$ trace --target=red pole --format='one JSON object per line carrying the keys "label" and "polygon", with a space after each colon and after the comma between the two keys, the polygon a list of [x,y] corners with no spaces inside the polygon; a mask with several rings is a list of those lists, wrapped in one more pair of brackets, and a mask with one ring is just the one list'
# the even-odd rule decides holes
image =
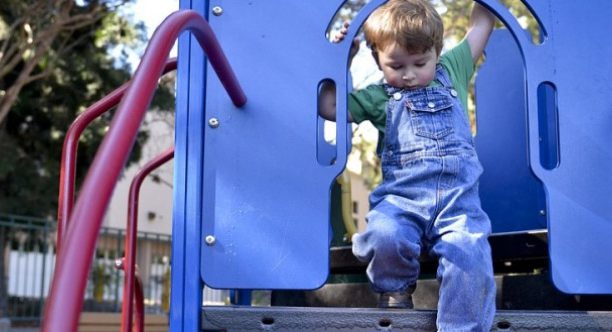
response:
{"label": "red pole", "polygon": [[[83,131],[91,122],[114,107],[118,105],[131,82],[127,82],[88,108],[81,114],[76,119],[71,125],[67,132],[64,140],[61,161],[60,172],[58,206],[58,211],[57,218],[58,222],[57,229],[57,241],[56,250],[59,255],[62,239],[62,235],[67,231],[69,217],[73,207],[75,186],[76,164],[78,142]],[[177,69],[177,62],[176,58],[172,58],[166,64],[163,71],[164,74]]]}
{"label": "red pole", "polygon": [[[144,301],[143,286],[142,281],[139,274],[137,270],[137,266],[135,266],[134,283],[135,288],[135,292],[136,314],[136,326],[134,330],[136,332],[140,332],[144,331],[145,318],[144,309]],[[115,267],[120,270],[125,270],[125,258],[122,258],[115,261]],[[122,331],[129,331],[129,329],[125,329],[122,325]],[[125,311],[123,311],[121,315],[125,315]],[[125,296],[124,299],[125,302]]]}
{"label": "red pole", "polygon": [[[128,214],[127,218],[128,222],[125,241],[125,259],[123,267],[125,272],[124,279],[122,310],[122,332],[130,332],[132,324],[133,308],[132,294],[134,293],[135,264],[138,221],[138,214],[139,194],[141,186],[144,180],[152,171],[173,158],[174,154],[174,148],[170,148],[165,151],[149,162],[135,175],[130,186],[128,205]],[[140,307],[144,308],[142,303],[143,299],[140,299],[136,296],[137,316],[137,325],[143,323],[138,321],[138,315],[144,319],[144,311],[140,313]],[[142,289],[136,288],[136,295],[139,293],[142,295]]]}
{"label": "red pole", "polygon": [[70,226],[62,243],[62,253],[58,258],[49,296],[46,304],[42,330],[46,332],[63,331],[76,331],[83,301],[83,296],[97,238],[105,211],[114,187],[130,151],[145,112],[149,104],[171,47],[181,32],[188,29],[195,36],[234,104],[239,107],[246,103],[246,98],[213,32],[208,24],[197,12],[189,10],[172,13],[156,30],[129,87],[116,112],[109,131],[103,141],[88,173],[70,220]]}
{"label": "red pole", "polygon": [[[143,285],[140,277],[137,273],[135,276],[135,291],[136,313],[136,332],[144,332],[145,317],[144,312],[144,302]],[[122,331],[130,332],[128,328],[124,330],[122,326]]]}

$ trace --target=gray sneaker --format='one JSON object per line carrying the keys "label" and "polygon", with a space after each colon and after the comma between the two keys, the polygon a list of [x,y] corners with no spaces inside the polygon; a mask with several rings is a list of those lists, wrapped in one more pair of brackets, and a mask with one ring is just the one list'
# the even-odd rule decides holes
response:
{"label": "gray sneaker", "polygon": [[379,308],[409,309],[413,309],[413,304],[412,297],[411,293],[404,291],[400,292],[385,292],[380,294],[378,305]]}

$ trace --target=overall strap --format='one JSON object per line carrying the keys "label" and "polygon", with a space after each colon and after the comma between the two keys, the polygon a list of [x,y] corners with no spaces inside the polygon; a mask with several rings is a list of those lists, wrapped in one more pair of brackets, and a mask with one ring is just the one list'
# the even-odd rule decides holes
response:
{"label": "overall strap", "polygon": [[442,86],[446,88],[453,88],[453,85],[451,80],[447,71],[442,65],[438,63],[436,67],[436,80],[441,83]]}
{"label": "overall strap", "polygon": [[394,93],[401,92],[404,90],[401,88],[396,87],[392,86],[387,83],[383,83],[383,88],[388,96],[391,98],[392,97]]}

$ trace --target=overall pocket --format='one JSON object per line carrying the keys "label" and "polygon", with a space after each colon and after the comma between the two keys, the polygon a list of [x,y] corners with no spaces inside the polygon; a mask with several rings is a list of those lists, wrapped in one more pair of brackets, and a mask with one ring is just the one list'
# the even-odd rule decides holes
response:
{"label": "overall pocket", "polygon": [[410,115],[411,121],[415,134],[419,136],[435,139],[439,139],[454,133],[453,118],[453,103],[451,97],[441,94],[433,94],[426,97],[407,101],[407,108]]}

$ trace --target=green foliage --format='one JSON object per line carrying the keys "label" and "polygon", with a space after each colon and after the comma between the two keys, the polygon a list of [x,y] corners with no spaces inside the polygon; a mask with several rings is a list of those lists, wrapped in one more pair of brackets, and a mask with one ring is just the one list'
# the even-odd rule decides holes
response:
{"label": "green foliage", "polygon": [[[453,39],[457,41],[465,35],[468,26],[473,0],[435,0],[433,2],[442,13],[442,17],[445,29],[445,38],[449,39]],[[515,16],[534,37],[536,41],[539,34],[539,29],[538,24],[534,17],[521,0],[500,0],[501,3],[508,8],[511,13]],[[504,27],[502,23],[498,21],[497,28]]]}
{"label": "green foliage", "polygon": [[[116,8],[108,6],[96,13],[103,19],[95,20],[86,25],[59,34],[56,40],[71,44],[70,51],[57,56],[58,51],[64,44],[54,44],[36,66],[32,74],[46,72],[43,79],[33,80],[21,89],[4,122],[0,122],[0,212],[45,217],[55,216],[57,206],[59,171],[62,145],[67,130],[76,117],[89,106],[128,80],[130,76],[129,67],[124,58],[116,59],[109,57],[108,48],[120,45],[137,45],[144,40],[143,26],[132,23],[117,13]],[[77,170],[77,187],[82,180],[108,127],[112,114],[107,114],[92,123],[85,131],[79,143]],[[32,2],[11,1],[0,3],[0,20],[9,26]],[[0,89],[7,89],[17,78],[23,68],[23,64],[17,66],[4,77],[0,76]],[[167,86],[158,91],[157,102],[165,107],[173,104],[173,94]],[[141,147],[150,134],[146,132],[140,132],[129,162],[138,161]],[[81,6],[74,6],[72,10],[74,15],[86,10]],[[43,18],[47,13],[38,13]]]}

